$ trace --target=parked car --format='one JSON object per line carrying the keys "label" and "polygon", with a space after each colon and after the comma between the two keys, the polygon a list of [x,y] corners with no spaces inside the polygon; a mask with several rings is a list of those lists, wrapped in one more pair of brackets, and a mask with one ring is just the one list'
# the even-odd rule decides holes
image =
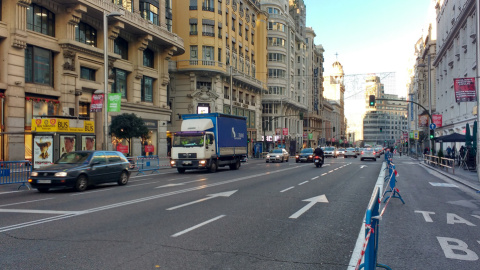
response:
{"label": "parked car", "polygon": [[129,169],[131,164],[121,152],[113,151],[75,151],[66,154],[52,164],[38,169],[33,170],[28,181],[31,186],[41,192],[47,192],[50,188],[63,187],[72,187],[77,191],[84,191],[90,186],[102,183],[112,182],[116,182],[120,185],[127,185],[130,174]]}
{"label": "parked car", "polygon": [[283,149],[274,149],[269,152],[266,157],[266,163],[270,162],[268,161],[274,162],[278,161],[280,162],[284,162],[284,161],[288,162],[289,158],[289,154],[286,150],[282,148]]}
{"label": "parked car", "polygon": [[337,158],[337,152],[335,148],[336,147],[326,147],[322,150],[324,150],[324,157],[330,157]]}
{"label": "parked car", "polygon": [[313,155],[314,149],[315,148],[305,148],[301,150],[301,152],[297,155],[296,156],[296,162],[313,162],[313,158],[314,154]]}
{"label": "parked car", "polygon": [[344,156],[345,150],[344,148],[339,148],[337,151],[337,157],[340,156]]}
{"label": "parked car", "polygon": [[369,148],[364,148],[361,154],[360,160],[362,161],[366,159],[374,159],[372,160],[376,161],[376,154],[374,150],[375,149]]}
{"label": "parked car", "polygon": [[351,157],[357,158],[357,154],[355,150],[355,148],[348,148],[345,150],[344,157],[344,158]]}

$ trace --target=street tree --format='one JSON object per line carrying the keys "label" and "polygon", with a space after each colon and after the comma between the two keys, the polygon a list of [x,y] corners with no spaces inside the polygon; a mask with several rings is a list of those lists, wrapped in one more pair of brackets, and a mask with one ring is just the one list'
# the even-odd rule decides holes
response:
{"label": "street tree", "polygon": [[110,130],[109,135],[114,136],[118,139],[123,139],[127,140],[129,146],[131,146],[132,138],[141,138],[143,142],[143,140],[148,139],[149,135],[149,131],[143,119],[137,116],[133,113],[129,114],[128,113],[124,113],[114,117],[110,125]]}

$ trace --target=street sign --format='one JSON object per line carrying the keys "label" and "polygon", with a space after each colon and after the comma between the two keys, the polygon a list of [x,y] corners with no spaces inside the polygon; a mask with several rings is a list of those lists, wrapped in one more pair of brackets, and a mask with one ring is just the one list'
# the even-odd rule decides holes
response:
{"label": "street sign", "polygon": [[435,130],[436,128],[436,124],[435,123],[431,123],[429,127],[430,127],[431,130]]}

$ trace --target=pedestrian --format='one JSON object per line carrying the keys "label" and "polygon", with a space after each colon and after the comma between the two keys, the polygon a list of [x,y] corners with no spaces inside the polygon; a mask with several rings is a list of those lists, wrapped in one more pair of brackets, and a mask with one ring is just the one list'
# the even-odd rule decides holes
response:
{"label": "pedestrian", "polygon": [[451,158],[451,156],[452,150],[450,146],[448,146],[446,150],[447,152],[447,157],[450,158]]}

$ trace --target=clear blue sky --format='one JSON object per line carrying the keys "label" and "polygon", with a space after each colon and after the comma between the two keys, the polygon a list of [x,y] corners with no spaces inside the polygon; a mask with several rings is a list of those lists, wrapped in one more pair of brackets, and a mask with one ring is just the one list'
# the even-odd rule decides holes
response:
{"label": "clear blue sky", "polygon": [[338,53],[338,60],[343,66],[345,74],[358,74],[396,71],[397,85],[399,80],[403,80],[402,76],[406,76],[409,58],[413,58],[415,42],[422,36],[422,29],[426,28],[428,16],[432,1],[427,0],[304,0],[307,8],[307,27],[312,27],[316,33],[315,44],[322,44],[325,50],[324,56],[325,60],[324,66],[327,74],[332,64],[336,59],[335,53]]}

